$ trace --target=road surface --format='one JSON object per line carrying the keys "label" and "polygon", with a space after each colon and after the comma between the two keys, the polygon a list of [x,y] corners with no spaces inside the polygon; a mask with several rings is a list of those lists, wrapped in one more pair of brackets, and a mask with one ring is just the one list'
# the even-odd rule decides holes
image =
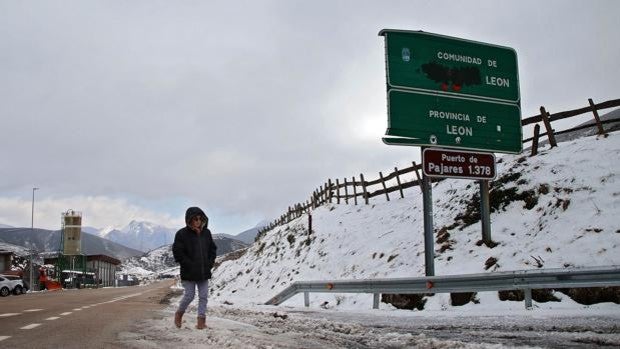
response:
{"label": "road surface", "polygon": [[164,300],[170,291],[171,281],[163,281],[142,287],[133,287],[69,290],[30,293],[25,295],[0,297],[0,348],[123,348],[121,344],[117,343],[118,334],[140,321],[156,316],[157,312],[165,308]]}
{"label": "road surface", "polygon": [[209,305],[206,330],[195,330],[196,304],[190,305],[181,329],[176,328],[171,321],[180,292],[170,288],[171,282],[165,281],[142,287],[110,288],[95,290],[69,290],[0,298],[0,348],[244,348],[295,348],[321,349],[342,348],[596,348],[620,348],[620,308],[614,304],[565,312],[561,311],[546,312],[542,310],[508,312],[501,314],[494,312],[473,314],[467,311],[421,312],[379,310],[353,311],[262,306],[238,307],[231,305]]}

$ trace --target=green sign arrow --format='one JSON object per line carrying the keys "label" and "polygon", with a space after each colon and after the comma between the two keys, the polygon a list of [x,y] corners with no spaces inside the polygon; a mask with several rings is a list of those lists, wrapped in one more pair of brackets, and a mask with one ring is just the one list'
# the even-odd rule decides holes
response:
{"label": "green sign arrow", "polygon": [[463,96],[519,103],[520,98],[516,52],[510,48],[422,32],[383,30],[378,35],[385,35],[386,47],[387,81],[390,88],[409,89],[458,96]]}
{"label": "green sign arrow", "polygon": [[458,98],[393,89],[388,92],[389,115],[387,135],[384,139],[385,144],[404,145],[434,146],[510,153],[520,153],[522,149],[522,138],[519,106],[513,104]]}

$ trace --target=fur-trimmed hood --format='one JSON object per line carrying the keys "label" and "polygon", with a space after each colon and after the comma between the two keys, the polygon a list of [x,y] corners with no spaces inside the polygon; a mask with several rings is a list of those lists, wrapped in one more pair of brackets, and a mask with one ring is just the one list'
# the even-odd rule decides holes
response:
{"label": "fur-trimmed hood", "polygon": [[185,222],[188,227],[191,220],[194,216],[199,216],[203,219],[203,224],[202,229],[203,229],[208,226],[208,218],[204,212],[198,207],[189,207],[186,212],[185,217]]}

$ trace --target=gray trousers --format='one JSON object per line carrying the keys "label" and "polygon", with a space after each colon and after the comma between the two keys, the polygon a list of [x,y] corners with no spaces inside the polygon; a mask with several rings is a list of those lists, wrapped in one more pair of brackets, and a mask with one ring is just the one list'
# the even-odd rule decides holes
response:
{"label": "gray trousers", "polygon": [[195,296],[195,291],[198,287],[198,309],[197,311],[198,317],[205,317],[206,313],[208,299],[208,280],[198,281],[192,281],[182,280],[182,285],[184,289],[184,294],[181,300],[177,311],[181,312],[185,312],[187,308],[193,300]]}

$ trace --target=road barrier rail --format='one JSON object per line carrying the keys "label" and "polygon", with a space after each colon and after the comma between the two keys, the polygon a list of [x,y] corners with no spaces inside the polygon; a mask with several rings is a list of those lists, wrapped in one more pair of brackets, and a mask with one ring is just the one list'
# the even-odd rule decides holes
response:
{"label": "road barrier rail", "polygon": [[304,306],[309,307],[309,293],[364,293],[373,294],[373,308],[378,309],[379,305],[380,294],[413,294],[474,292],[493,291],[524,290],[525,296],[525,309],[532,309],[531,289],[552,289],[620,286],[620,266],[605,266],[564,269],[523,270],[513,271],[458,275],[436,276],[409,278],[307,281],[295,282],[264,304],[271,305],[278,305],[299,293],[304,293]]}

